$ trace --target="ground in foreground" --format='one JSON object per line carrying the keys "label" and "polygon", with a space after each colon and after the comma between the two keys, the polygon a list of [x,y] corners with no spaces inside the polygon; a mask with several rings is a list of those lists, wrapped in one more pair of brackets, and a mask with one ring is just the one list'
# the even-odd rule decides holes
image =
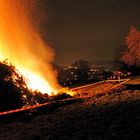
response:
{"label": "ground in foreground", "polygon": [[[36,139],[47,140],[83,140],[83,139],[87,140],[100,139],[98,140],[113,139],[140,139],[140,93],[139,86],[140,82],[137,78],[138,83],[136,85],[138,86],[129,86],[133,83],[131,82],[128,83],[128,88],[123,89],[119,91],[112,93],[107,93],[103,95],[86,98],[82,100],[54,108],[42,113],[38,113],[35,115],[31,116],[31,118],[25,121],[17,120],[9,123],[5,122],[0,123],[0,140],[7,139],[14,139],[18,140],[23,139],[32,140]],[[134,85],[134,79],[133,82]]]}

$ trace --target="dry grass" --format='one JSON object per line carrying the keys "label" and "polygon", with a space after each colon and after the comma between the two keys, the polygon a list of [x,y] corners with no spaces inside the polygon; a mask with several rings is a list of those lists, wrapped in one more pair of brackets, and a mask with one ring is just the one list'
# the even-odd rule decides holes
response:
{"label": "dry grass", "polygon": [[97,140],[120,139],[140,139],[140,90],[133,90],[121,89],[123,90],[112,93],[107,93],[100,96],[93,96],[89,98],[83,98],[81,102],[73,102],[68,104],[66,103],[60,106],[56,106],[56,105],[51,108],[47,108],[42,112],[40,111],[35,114],[29,119],[24,122],[22,118],[9,123],[0,122],[0,140],[15,140],[32,140],[36,139],[47,140],[91,140],[95,139]]}

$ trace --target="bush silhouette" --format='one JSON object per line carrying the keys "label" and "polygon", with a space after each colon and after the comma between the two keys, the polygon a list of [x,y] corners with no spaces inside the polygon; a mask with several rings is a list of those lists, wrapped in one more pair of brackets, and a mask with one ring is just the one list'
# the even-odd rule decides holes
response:
{"label": "bush silhouette", "polygon": [[8,64],[5,60],[4,62],[0,62],[0,112],[3,111],[14,109],[20,108],[24,106],[31,105],[35,104],[36,103],[34,98],[33,97],[32,91],[29,90],[25,82],[23,77],[15,68],[15,67],[10,64]]}

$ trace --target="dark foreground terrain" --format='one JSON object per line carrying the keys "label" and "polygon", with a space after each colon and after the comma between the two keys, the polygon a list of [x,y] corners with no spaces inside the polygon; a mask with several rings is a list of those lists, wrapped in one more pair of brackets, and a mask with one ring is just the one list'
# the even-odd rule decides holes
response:
{"label": "dark foreground terrain", "polygon": [[31,115],[30,118],[25,120],[21,119],[14,120],[9,122],[1,120],[0,125],[0,140],[59,140],[106,140],[110,139],[112,140],[116,139],[131,140],[135,140],[140,139],[140,93],[139,84],[140,82],[138,78],[136,85],[134,81],[129,82],[125,89],[112,93],[107,93],[103,95],[97,95],[93,97],[87,98],[59,106],[55,106],[55,109],[49,109],[45,111],[36,113],[35,115]]}

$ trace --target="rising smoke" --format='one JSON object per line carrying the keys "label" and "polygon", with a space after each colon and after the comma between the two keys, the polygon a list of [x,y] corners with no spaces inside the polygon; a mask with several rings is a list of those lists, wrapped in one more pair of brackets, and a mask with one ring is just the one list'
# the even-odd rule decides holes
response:
{"label": "rising smoke", "polygon": [[[54,52],[52,48],[51,48],[45,43],[43,41],[40,37],[40,35],[37,29],[38,23],[39,25],[40,19],[41,21],[43,16],[40,9],[40,16],[41,18],[38,19],[33,17],[36,10],[38,10],[36,5],[37,5],[39,1],[37,0],[0,0],[0,58],[1,60],[8,59],[9,62],[16,66],[16,67],[20,72],[24,74],[30,75],[28,78],[32,80],[35,80],[31,75],[36,75],[40,77],[41,79],[45,80],[49,87],[50,88],[54,91],[60,88],[57,82],[56,77],[56,73],[53,69],[51,65],[53,61],[54,57]],[[39,81],[33,81],[39,84],[41,82]]]}

